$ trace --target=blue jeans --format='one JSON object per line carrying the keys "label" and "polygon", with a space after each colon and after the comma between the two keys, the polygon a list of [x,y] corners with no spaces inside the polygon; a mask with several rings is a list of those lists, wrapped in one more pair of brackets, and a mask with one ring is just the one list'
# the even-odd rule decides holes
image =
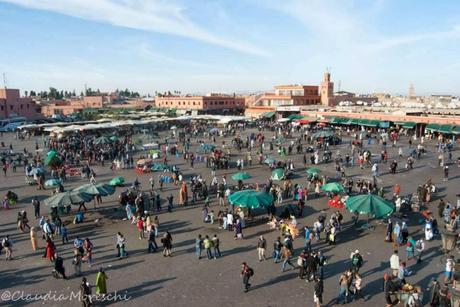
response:
{"label": "blue jeans", "polygon": [[281,270],[283,273],[285,270],[286,264],[288,264],[294,268],[296,267],[292,264],[290,260],[291,260],[291,257],[286,257],[284,261],[283,262]]}
{"label": "blue jeans", "polygon": [[274,250],[273,254],[274,262],[276,263],[280,261],[280,255],[281,257],[280,252],[281,251]]}
{"label": "blue jeans", "polygon": [[311,251],[311,240],[307,240],[309,241],[306,241],[305,245],[305,249],[308,249],[306,250]]}
{"label": "blue jeans", "polygon": [[346,287],[342,287],[341,285],[339,295],[337,302],[337,303],[341,303],[343,304],[347,302],[347,297],[348,289]]}
{"label": "blue jeans", "polygon": [[202,248],[200,247],[196,247],[196,255],[199,260],[201,258]]}

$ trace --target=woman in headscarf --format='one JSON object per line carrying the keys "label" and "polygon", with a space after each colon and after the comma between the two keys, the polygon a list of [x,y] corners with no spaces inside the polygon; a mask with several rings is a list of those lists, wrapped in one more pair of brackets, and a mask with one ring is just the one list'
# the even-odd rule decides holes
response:
{"label": "woman in headscarf", "polygon": [[393,223],[391,219],[390,220],[389,218],[387,227],[386,232],[385,241],[388,242],[392,242],[393,225]]}
{"label": "woman in headscarf", "polygon": [[108,278],[103,269],[101,268],[100,267],[99,271],[96,276],[96,284],[95,282],[96,288],[96,294],[100,295],[104,295],[103,296],[107,294],[107,290],[106,281]]}
{"label": "woman in headscarf", "polygon": [[403,245],[407,243],[407,240],[409,236],[409,233],[408,228],[406,222],[402,222],[401,229],[401,244],[403,244]]}

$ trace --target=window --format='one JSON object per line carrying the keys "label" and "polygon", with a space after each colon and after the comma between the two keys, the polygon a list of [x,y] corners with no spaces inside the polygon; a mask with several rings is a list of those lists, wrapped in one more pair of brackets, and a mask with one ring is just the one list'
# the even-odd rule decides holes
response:
{"label": "window", "polygon": [[26,108],[29,109],[30,105],[28,104],[27,103]]}
{"label": "window", "polygon": [[23,105],[21,103],[20,107],[21,111],[23,109]]}
{"label": "window", "polygon": [[4,107],[2,106],[0,106],[0,110],[4,111],[2,110],[4,110]]}
{"label": "window", "polygon": [[13,110],[13,105],[10,105],[10,110]]}

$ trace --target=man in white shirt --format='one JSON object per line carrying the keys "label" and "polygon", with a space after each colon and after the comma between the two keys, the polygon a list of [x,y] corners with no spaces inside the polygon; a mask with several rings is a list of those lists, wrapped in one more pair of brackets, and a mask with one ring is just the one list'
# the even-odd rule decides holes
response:
{"label": "man in white shirt", "polygon": [[397,249],[396,251],[395,249],[394,252],[392,256],[390,258],[390,267],[392,271],[394,276],[397,276],[399,270],[400,262]]}

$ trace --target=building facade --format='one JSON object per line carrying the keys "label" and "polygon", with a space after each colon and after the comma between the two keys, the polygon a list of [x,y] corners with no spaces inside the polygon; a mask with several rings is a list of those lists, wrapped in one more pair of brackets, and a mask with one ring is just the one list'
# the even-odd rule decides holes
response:
{"label": "building facade", "polygon": [[206,96],[175,96],[171,95],[167,96],[157,96],[155,99],[155,107],[174,109],[192,111],[201,114],[222,114],[226,113],[233,114],[239,114],[245,109],[245,97],[210,94]]}
{"label": "building facade", "polygon": [[81,99],[61,100],[54,100],[42,102],[42,106],[41,111],[44,116],[49,117],[56,115],[66,116],[74,113],[79,112],[85,109],[95,109],[102,108],[104,104],[104,96],[85,96]]}
{"label": "building facade", "polygon": [[42,117],[40,112],[40,108],[31,98],[25,97],[20,97],[20,93],[19,89],[10,89],[0,88],[0,118],[5,118],[17,116],[25,117],[28,119],[36,119]]}

